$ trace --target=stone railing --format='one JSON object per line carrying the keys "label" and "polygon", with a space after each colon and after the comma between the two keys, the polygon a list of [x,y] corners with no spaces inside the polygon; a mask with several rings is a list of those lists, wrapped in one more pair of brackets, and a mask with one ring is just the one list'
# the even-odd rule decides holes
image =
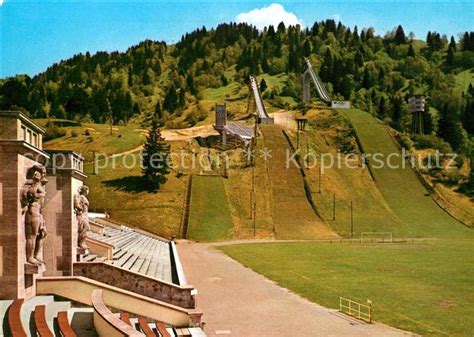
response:
{"label": "stone railing", "polygon": [[100,282],[148,297],[187,309],[195,308],[195,289],[191,286],[185,285],[181,286],[163,281],[154,278],[103,262],[76,262],[73,267],[73,275],[85,277]]}
{"label": "stone railing", "polygon": [[162,322],[177,327],[199,327],[201,323],[202,312],[192,309],[187,309],[144,296],[83,277],[72,276],[66,277],[63,276],[59,277],[44,277],[36,280],[36,295],[55,295],[90,306],[92,305],[92,294],[95,289],[103,289],[103,301],[107,306],[139,316],[145,317]]}
{"label": "stone railing", "polygon": [[88,246],[91,253],[100,257],[104,257],[108,260],[112,260],[113,258],[113,245],[94,239],[90,237],[87,237],[86,240],[87,246]]}
{"label": "stone railing", "polygon": [[94,309],[93,317],[94,325],[96,331],[99,336],[108,336],[112,337],[117,336],[144,337],[145,335],[139,332],[116,316],[110,310],[105,304],[103,300],[103,291],[100,289],[95,289],[92,293],[92,305]]}

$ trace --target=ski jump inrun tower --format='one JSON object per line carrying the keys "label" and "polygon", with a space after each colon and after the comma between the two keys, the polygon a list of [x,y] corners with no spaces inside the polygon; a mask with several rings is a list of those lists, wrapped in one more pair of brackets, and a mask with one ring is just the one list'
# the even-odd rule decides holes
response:
{"label": "ski jump inrun tower", "polygon": [[311,82],[313,82],[319,97],[322,101],[330,105],[334,108],[350,108],[350,102],[346,101],[333,101],[330,96],[318,74],[314,69],[311,64],[308,58],[304,58],[304,68],[302,76],[303,92],[303,101],[308,102],[311,98]]}
{"label": "ski jump inrun tower", "polygon": [[260,91],[259,86],[255,77],[250,75],[250,88],[249,99],[247,105],[247,114],[250,109],[250,104],[251,96],[253,95],[258,122],[262,124],[274,124],[274,119],[267,114]]}

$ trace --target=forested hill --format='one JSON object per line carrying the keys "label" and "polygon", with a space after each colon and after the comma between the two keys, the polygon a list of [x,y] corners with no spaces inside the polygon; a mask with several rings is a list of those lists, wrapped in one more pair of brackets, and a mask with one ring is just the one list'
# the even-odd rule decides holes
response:
{"label": "forested hill", "polygon": [[408,95],[423,93],[429,95],[432,113],[426,116],[425,127],[428,134],[435,131],[436,123],[444,123],[451,129],[447,135],[439,134],[457,148],[464,146],[468,135],[474,132],[473,105],[474,88],[459,83],[458,76],[467,72],[470,81],[473,75],[468,73],[474,66],[474,32],[466,32],[458,42],[437,32],[428,32],[426,41],[416,40],[400,26],[384,36],[375,35],[373,29],[349,28],[332,20],[316,23],[310,28],[270,26],[262,32],[247,24],[222,24],[210,31],[203,27],[185,35],[176,45],[147,40],[122,52],[99,52],[94,55],[80,54],[54,65],[35,77],[21,76],[0,80],[0,109],[22,109],[34,117],[52,117],[105,122],[112,113],[114,123],[125,123],[132,115],[145,114],[172,117],[203,98],[204,89],[225,86],[234,81],[244,84],[250,74],[289,74],[283,87],[273,88],[266,97],[289,96],[299,103],[301,94],[300,77],[303,57],[309,57],[334,98],[350,99],[354,105],[387,120],[393,127],[402,130],[410,124],[405,102]]}

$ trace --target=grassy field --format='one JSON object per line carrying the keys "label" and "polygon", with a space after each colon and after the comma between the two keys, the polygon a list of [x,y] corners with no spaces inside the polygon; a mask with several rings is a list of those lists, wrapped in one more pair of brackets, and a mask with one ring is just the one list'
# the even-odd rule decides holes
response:
{"label": "grassy field", "polygon": [[465,70],[461,72],[459,72],[456,76],[456,81],[457,85],[462,89],[460,90],[466,91],[468,88],[470,83],[474,85],[474,71],[472,70]]}
{"label": "grassy field", "polygon": [[188,227],[187,238],[199,241],[216,241],[228,239],[232,236],[233,223],[227,197],[222,177],[213,176],[201,176],[195,175],[193,179],[191,198],[190,215]]}
{"label": "grassy field", "polygon": [[452,241],[435,240],[403,244],[295,243],[233,245],[220,247],[226,254],[281,285],[315,302],[331,308],[338,308],[340,296],[363,302],[369,299],[373,302],[374,320],[425,335],[440,336],[471,336],[474,329],[474,285],[472,281],[474,277],[474,258],[472,254],[474,247],[472,235],[464,240]]}
{"label": "grassy field", "polygon": [[[145,139],[146,130],[140,129],[139,125],[131,124],[127,126],[113,126],[113,133],[111,136],[109,125],[103,124],[82,123],[81,126],[77,126],[64,128],[66,135],[49,141],[44,144],[46,149],[63,150],[73,150],[79,152],[85,157],[86,161],[91,161],[93,156],[93,151],[107,155],[123,152],[137,147],[144,143]],[[49,121],[44,119],[42,120],[37,120],[40,124],[44,125]]]}
{"label": "grassy field", "polygon": [[[374,161],[370,162],[375,179],[375,184],[389,207],[400,221],[392,230],[396,235],[403,236],[426,237],[458,237],[470,231],[442,210],[427,193],[408,164],[403,168],[402,164],[404,160],[401,155],[389,158],[392,168],[385,164],[381,168],[377,168],[373,165]],[[382,123],[364,111],[353,109],[343,111],[354,127],[360,140],[365,153],[369,155],[380,154],[387,164],[390,154],[399,154],[399,151],[387,132]]]}
{"label": "grassy field", "polygon": [[[138,153],[116,157],[114,161],[110,160],[107,166],[99,170],[99,175],[90,174],[92,170],[92,164],[85,165],[85,171],[89,174],[85,183],[90,187],[90,198],[91,210],[106,211],[110,214],[112,218],[165,237],[179,236],[182,213],[182,205],[185,192],[186,180],[185,176],[178,178],[175,172],[171,172],[168,176],[168,180],[157,193],[151,193],[144,191],[141,175],[140,163]],[[133,161],[139,164],[132,167]]]}

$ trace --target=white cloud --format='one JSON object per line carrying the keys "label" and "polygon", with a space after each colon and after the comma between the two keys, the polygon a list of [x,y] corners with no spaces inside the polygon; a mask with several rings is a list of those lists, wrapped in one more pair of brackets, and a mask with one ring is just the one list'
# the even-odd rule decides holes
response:
{"label": "white cloud", "polygon": [[0,0],[0,6],[3,4],[4,0]]}
{"label": "white cloud", "polygon": [[267,26],[272,25],[276,28],[280,22],[284,22],[285,26],[294,25],[300,24],[302,28],[304,25],[303,20],[299,19],[296,15],[290,12],[286,11],[282,5],[277,3],[274,3],[266,7],[252,10],[248,12],[238,14],[235,18],[236,23],[247,23],[251,24],[255,26],[261,30]]}

